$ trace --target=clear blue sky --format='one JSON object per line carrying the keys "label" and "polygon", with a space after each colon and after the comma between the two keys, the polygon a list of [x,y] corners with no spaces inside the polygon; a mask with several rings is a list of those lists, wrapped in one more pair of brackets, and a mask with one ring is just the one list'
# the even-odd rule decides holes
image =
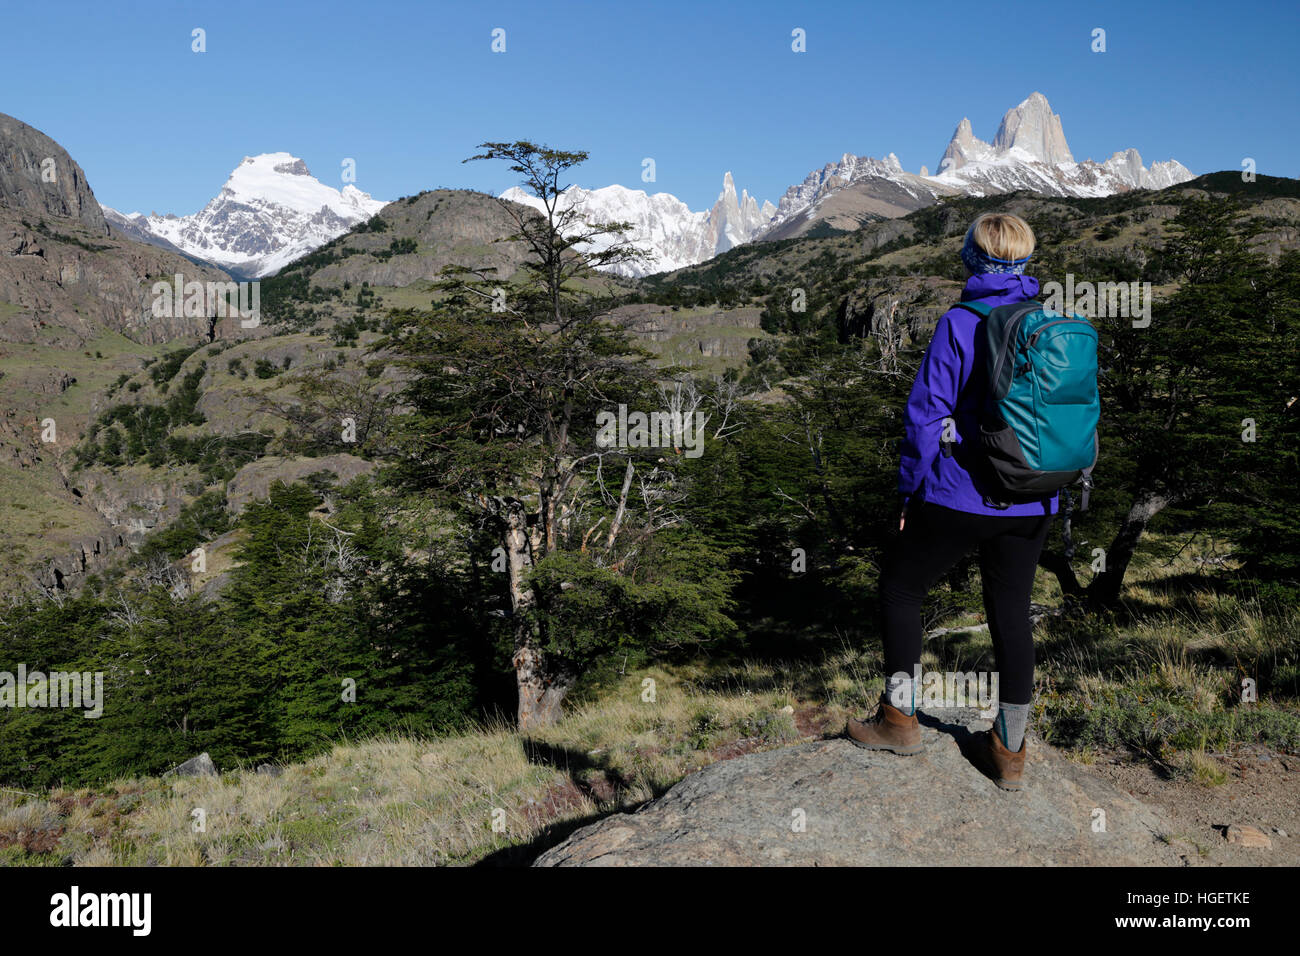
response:
{"label": "clear blue sky", "polygon": [[[100,201],[125,211],[192,213],[213,196],[242,156],[283,149],[303,158],[318,179],[339,188],[342,159],[357,160],[357,186],[385,200],[444,185],[499,192],[514,180],[502,166],[460,163],[483,141],[527,138],[592,154],[576,181],[590,187],[612,183],[673,193],[697,210],[713,203],[726,170],[753,195],[776,202],[786,187],[845,152],[881,156],[893,150],[908,170],[935,166],[959,119],[968,115],[979,138],[991,139],[1002,114],[1036,89],[1047,95],[1078,160],[1136,146],[1146,163],[1175,157],[1197,173],[1239,168],[1243,157],[1253,157],[1264,174],[1299,176],[1300,6],[1293,3],[979,3],[773,2],[474,2],[225,0],[100,0],[59,4],[7,3],[0,24],[0,59],[6,72],[0,109],[52,135],[82,165]],[[655,158],[658,182],[645,186],[640,179],[642,157]],[[207,53],[191,52],[191,29],[206,29]],[[1107,53],[1091,53],[1091,31],[1106,29]],[[806,30],[807,53],[791,52],[791,30]],[[506,53],[491,52],[491,30],[506,30]]]}

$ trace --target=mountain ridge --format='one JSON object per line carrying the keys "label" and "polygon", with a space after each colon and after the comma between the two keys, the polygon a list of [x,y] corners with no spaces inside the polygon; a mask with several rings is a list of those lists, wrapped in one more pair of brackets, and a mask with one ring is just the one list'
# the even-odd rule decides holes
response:
{"label": "mountain ridge", "polygon": [[[669,271],[703,261],[753,239],[771,220],[777,208],[765,201],[762,206],[744,189],[737,195],[732,172],[724,174],[722,191],[709,211],[693,211],[681,200],[668,192],[648,193],[616,184],[589,190],[575,185],[560,195],[559,208],[566,209],[578,204],[585,204],[589,219],[599,222],[628,222],[632,226],[624,238],[655,256],[652,262],[619,264],[607,270],[628,277],[636,277],[654,272]],[[518,187],[510,187],[499,197],[543,210],[543,202]],[[592,250],[606,249],[614,237],[606,241],[592,243]]]}
{"label": "mountain ridge", "polygon": [[246,156],[231,173],[219,193],[199,211],[185,216],[129,213],[103,207],[108,220],[128,235],[211,263],[241,278],[259,278],[270,274],[342,234],[361,221],[371,218],[387,205],[349,183],[338,191],[314,178],[303,160],[285,151]]}
{"label": "mountain ridge", "polygon": [[[1136,189],[1159,189],[1192,179],[1192,173],[1175,159],[1145,165],[1136,148],[1117,151],[1106,161],[1074,160],[1060,119],[1043,93],[1036,91],[1004,114],[991,143],[979,139],[968,116],[959,122],[932,176],[924,165],[918,173],[907,172],[892,151],[882,159],[846,153],[788,187],[776,205],[737,191],[731,171],[724,174],[722,190],[709,210],[694,210],[670,192],[651,193],[617,184],[591,189],[574,185],[560,195],[561,208],[582,203],[591,222],[629,222],[625,238],[650,256],[646,261],[611,264],[605,270],[630,279],[696,265],[744,243],[792,238],[813,230],[852,231],[873,220],[896,218],[951,196],[983,196],[1026,190],[1045,196],[1101,197]],[[386,206],[350,184],[337,191],[313,178],[302,160],[284,151],[243,158],[217,196],[198,212],[187,216],[126,214],[105,206],[102,214],[121,233],[215,265],[242,279],[268,276],[337,237]],[[498,197],[541,209],[543,202],[516,186]],[[591,244],[593,250],[608,246],[608,239]]]}
{"label": "mountain ridge", "polygon": [[879,218],[895,218],[951,195],[982,196],[1026,190],[1045,196],[1102,197],[1141,188],[1160,189],[1193,179],[1193,174],[1174,159],[1145,166],[1136,148],[1118,151],[1102,164],[1089,159],[1076,163],[1065,138],[1060,116],[1052,112],[1048,98],[1036,91],[1004,114],[992,144],[976,138],[969,117],[960,120],[941,158],[937,174],[929,175],[926,166],[917,174],[906,172],[892,152],[883,160],[846,153],[839,160],[809,174],[803,182],[789,188],[779,204],[777,214],[759,240],[776,240],[802,235],[824,222],[845,232]]}

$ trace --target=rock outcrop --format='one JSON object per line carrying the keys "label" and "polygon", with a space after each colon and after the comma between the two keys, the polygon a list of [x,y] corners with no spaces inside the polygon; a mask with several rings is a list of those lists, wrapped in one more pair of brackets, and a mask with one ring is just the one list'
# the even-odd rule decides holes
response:
{"label": "rock outcrop", "polygon": [[214,331],[207,317],[154,316],[152,282],[182,274],[186,281],[225,281],[228,275],[156,247],[130,241],[111,231],[81,168],[53,139],[15,118],[0,113],[0,342],[36,342],[63,347],[78,347],[109,330],[142,344],[158,344],[180,338],[212,337]]}
{"label": "rock outcrop", "polygon": [[896,335],[905,333],[913,342],[925,342],[940,318],[960,296],[961,287],[959,283],[935,277],[886,276],[866,282],[853,290],[843,300],[837,313],[837,334],[842,342],[882,333],[882,322],[891,324]]}
{"label": "rock outcrop", "polygon": [[108,236],[108,229],[103,214],[80,166],[49,136],[8,115],[0,113],[0,207],[25,210],[58,218],[78,220],[92,235]]}
{"label": "rock outcrop", "polygon": [[163,774],[164,778],[171,776],[200,776],[217,777],[219,773],[214,763],[206,751],[186,761]]}
{"label": "rock outcrop", "polygon": [[663,796],[632,814],[616,814],[578,831],[535,861],[537,866],[728,865],[1075,865],[1180,866],[1199,861],[1194,851],[1172,842],[1172,826],[1156,811],[1040,742],[1031,739],[1027,791],[1003,793],[967,759],[975,731],[989,726],[972,710],[945,710],[940,717],[922,714],[926,753],[908,758],[860,750],[845,739],[823,740],[716,763],[680,782]]}

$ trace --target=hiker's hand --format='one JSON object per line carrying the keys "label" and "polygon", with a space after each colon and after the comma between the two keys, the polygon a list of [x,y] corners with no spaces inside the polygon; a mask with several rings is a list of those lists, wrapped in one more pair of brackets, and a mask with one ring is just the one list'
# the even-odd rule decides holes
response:
{"label": "hiker's hand", "polygon": [[901,534],[904,528],[907,508],[906,500],[903,504],[900,512],[898,529]]}

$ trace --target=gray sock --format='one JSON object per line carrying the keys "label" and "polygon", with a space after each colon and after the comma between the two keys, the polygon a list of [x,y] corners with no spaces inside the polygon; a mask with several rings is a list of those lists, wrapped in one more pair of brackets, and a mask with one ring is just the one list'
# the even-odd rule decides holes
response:
{"label": "gray sock", "polygon": [[886,700],[892,705],[897,707],[906,717],[915,714],[915,681],[910,677],[891,676],[886,679],[885,690]]}
{"label": "gray sock", "polygon": [[1023,743],[1030,704],[1014,704],[999,702],[999,712],[995,720],[994,726],[1005,747],[1013,753],[1019,752]]}

